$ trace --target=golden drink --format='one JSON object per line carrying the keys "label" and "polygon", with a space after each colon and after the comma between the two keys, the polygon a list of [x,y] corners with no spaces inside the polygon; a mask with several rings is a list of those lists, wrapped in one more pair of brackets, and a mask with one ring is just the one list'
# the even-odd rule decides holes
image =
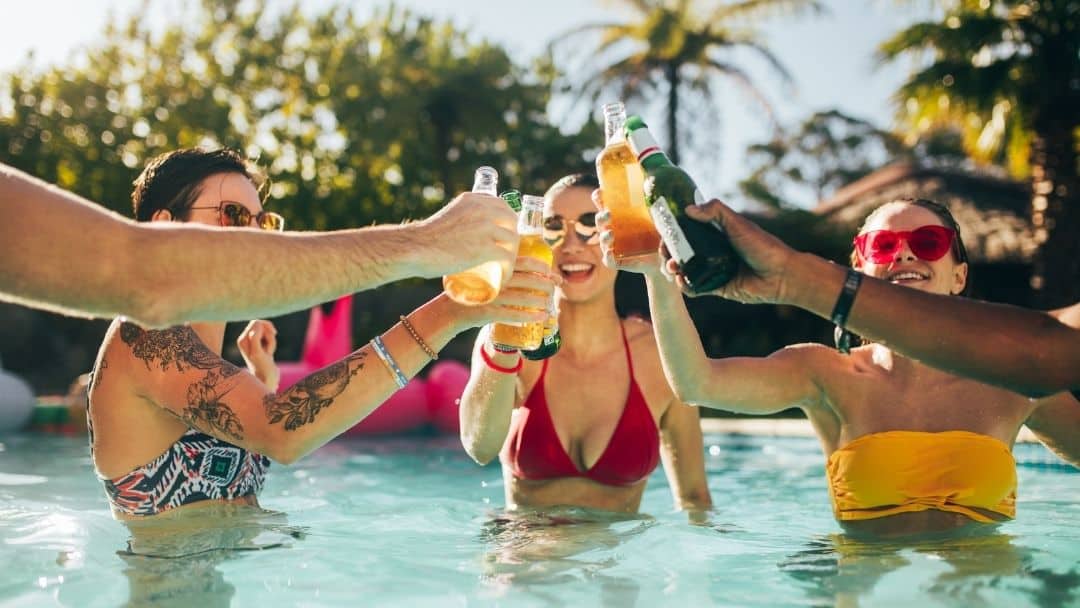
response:
{"label": "golden drink", "polygon": [[488,262],[461,272],[443,277],[444,289],[449,297],[460,304],[475,306],[486,304],[492,301],[498,296],[502,282],[503,272],[502,264],[496,262]]}
{"label": "golden drink", "polygon": [[[553,263],[553,251],[543,239],[541,233],[541,220],[543,200],[539,197],[525,195],[523,199],[518,229],[521,236],[519,243],[518,256],[536,259],[550,267]],[[518,325],[514,324],[497,323],[493,325],[490,339],[493,344],[503,347],[524,350],[534,350],[542,346],[545,329],[545,320]]]}
{"label": "golden drink", "polygon": [[656,254],[659,248],[660,238],[649,213],[643,190],[644,172],[626,141],[622,140],[606,147],[597,158],[597,169],[604,206],[610,213],[610,229],[614,235],[612,251],[617,260],[640,256]]}
{"label": "golden drink", "polygon": [[[508,264],[491,261],[452,275],[443,276],[444,290],[451,299],[460,304],[474,306],[486,304],[494,300],[512,271]],[[495,196],[498,176],[496,170],[490,167],[481,167],[476,170],[473,191],[486,193]]]}
{"label": "golden drink", "polygon": [[596,159],[597,173],[605,209],[610,212],[610,229],[614,236],[612,252],[617,260],[656,254],[659,248],[660,237],[654,225],[645,200],[643,184],[645,177],[636,155],[626,140],[624,132],[626,112],[621,101],[604,105],[606,145]]}

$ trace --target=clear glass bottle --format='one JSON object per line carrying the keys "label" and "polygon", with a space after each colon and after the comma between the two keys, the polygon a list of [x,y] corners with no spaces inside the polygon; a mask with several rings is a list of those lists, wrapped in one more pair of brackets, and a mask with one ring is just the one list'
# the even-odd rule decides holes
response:
{"label": "clear glass bottle", "polygon": [[605,208],[610,212],[610,228],[614,236],[612,251],[617,260],[655,254],[659,250],[660,237],[650,216],[644,195],[643,185],[645,177],[636,155],[630,147],[624,134],[624,128],[627,117],[624,105],[620,101],[604,105],[606,144],[596,160],[596,169]]}
{"label": "clear glass bottle", "polygon": [[[464,271],[443,277],[444,289],[449,297],[460,304],[476,306],[489,303],[497,297],[504,280],[508,280],[513,267],[496,261],[489,261]],[[498,173],[493,167],[482,166],[476,170],[474,179],[473,192],[497,195]]]}
{"label": "clear glass bottle", "polygon": [[[518,230],[520,237],[518,257],[531,257],[545,263],[549,268],[553,263],[553,251],[542,237],[542,221],[543,199],[537,196],[523,195],[519,215]],[[518,325],[501,323],[494,324],[491,334],[491,341],[500,347],[527,350],[537,349],[543,341],[545,323],[541,321]]]}

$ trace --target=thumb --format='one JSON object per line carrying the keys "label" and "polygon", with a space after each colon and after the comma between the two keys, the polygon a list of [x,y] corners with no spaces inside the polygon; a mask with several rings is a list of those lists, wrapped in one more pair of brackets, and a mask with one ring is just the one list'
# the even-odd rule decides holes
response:
{"label": "thumb", "polygon": [[699,221],[706,221],[719,220],[722,224],[729,214],[734,212],[719,200],[714,199],[703,205],[688,205],[686,208],[687,215]]}

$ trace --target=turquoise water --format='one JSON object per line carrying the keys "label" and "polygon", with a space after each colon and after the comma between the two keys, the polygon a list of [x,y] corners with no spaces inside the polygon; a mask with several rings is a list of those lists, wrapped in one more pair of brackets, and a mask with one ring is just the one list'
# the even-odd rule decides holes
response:
{"label": "turquoise water", "polygon": [[175,522],[132,529],[111,519],[82,438],[24,435],[0,439],[0,605],[9,606],[395,606],[931,606],[1080,606],[1080,476],[1036,445],[1018,445],[1020,488],[1017,518],[989,537],[908,545],[850,543],[841,539],[830,512],[820,451],[814,440],[719,436],[707,437],[707,467],[716,510],[705,525],[688,525],[686,515],[675,510],[662,472],[651,478],[639,518],[575,511],[523,516],[502,512],[502,481],[498,466],[479,467],[468,460],[454,438],[336,442],[291,467],[273,466],[261,502],[266,512],[246,508],[222,514],[204,513]]}

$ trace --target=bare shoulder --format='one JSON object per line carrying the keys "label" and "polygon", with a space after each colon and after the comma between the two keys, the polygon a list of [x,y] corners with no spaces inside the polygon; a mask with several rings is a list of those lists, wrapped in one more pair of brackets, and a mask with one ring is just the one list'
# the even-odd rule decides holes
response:
{"label": "bare shoulder", "polygon": [[628,341],[634,348],[641,347],[650,348],[654,350],[657,348],[652,325],[650,321],[644,318],[636,316],[631,316],[622,320],[622,324]]}

